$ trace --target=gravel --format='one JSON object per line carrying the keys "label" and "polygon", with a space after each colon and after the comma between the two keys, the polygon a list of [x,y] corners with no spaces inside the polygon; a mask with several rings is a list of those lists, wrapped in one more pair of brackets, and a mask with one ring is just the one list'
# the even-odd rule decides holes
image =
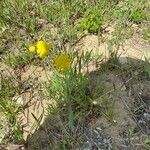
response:
{"label": "gravel", "polygon": [[88,131],[90,132],[86,133],[86,140],[82,145],[80,150],[110,150],[114,149],[112,147],[112,139],[109,135],[105,134],[103,130],[99,127],[96,128]]}

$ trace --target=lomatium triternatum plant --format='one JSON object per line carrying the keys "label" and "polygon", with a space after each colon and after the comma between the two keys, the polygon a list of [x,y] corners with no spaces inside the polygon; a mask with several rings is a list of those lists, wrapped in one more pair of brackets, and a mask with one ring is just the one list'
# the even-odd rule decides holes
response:
{"label": "lomatium triternatum plant", "polygon": [[[73,55],[70,54],[66,52],[61,52],[59,53],[54,55],[53,58],[53,68],[53,75],[50,80],[47,87],[46,94],[49,100],[51,100],[55,101],[56,106],[55,110],[60,110],[64,107],[67,115],[68,113],[68,117],[69,126],[72,127],[74,123],[74,120],[75,116],[83,116],[86,112],[88,110],[89,106],[91,103],[91,97],[87,94],[88,84],[88,80],[86,76],[81,72],[82,68],[85,64],[84,63],[84,59],[85,61],[84,55],[80,56],[79,55],[74,53]],[[33,52],[38,54],[40,58],[43,58],[47,56],[47,55],[51,55],[50,51],[51,51],[53,46],[44,41],[39,41],[34,45],[29,47],[29,52]],[[49,107],[50,112],[52,112],[51,108]]]}

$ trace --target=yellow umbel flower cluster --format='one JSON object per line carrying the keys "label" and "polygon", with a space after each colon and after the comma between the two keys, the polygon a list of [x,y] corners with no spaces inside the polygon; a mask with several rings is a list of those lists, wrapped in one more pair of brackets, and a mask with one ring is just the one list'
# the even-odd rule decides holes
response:
{"label": "yellow umbel flower cluster", "polygon": [[63,72],[71,67],[72,61],[69,55],[67,54],[59,54],[61,55],[57,55],[54,59],[54,66],[59,70],[62,72]]}
{"label": "yellow umbel flower cluster", "polygon": [[50,50],[52,47],[53,46],[44,41],[40,40],[41,41],[38,41],[35,45],[29,46],[29,51],[31,52],[35,52],[40,56],[38,57],[43,58],[48,55]]}

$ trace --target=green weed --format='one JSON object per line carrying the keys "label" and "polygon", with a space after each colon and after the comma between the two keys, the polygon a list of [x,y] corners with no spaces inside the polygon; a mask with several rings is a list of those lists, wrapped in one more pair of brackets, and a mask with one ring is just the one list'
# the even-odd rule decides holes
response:
{"label": "green weed", "polygon": [[[49,84],[50,86],[48,89],[49,96],[56,101],[58,108],[62,108],[64,106],[67,108],[71,108],[67,111],[72,112],[79,112],[75,109],[77,108],[82,111],[86,110],[90,104],[90,98],[86,92],[87,92],[88,85],[88,81],[86,77],[85,77],[81,74],[80,73],[78,74],[74,72],[70,71],[67,75],[63,76],[58,74],[53,77],[52,78]],[[71,114],[73,113],[69,113],[67,114]]]}
{"label": "green weed", "polygon": [[150,147],[150,140],[147,138],[144,142],[144,145],[147,146],[145,147],[149,149]]}
{"label": "green weed", "polygon": [[83,32],[83,31],[87,31],[91,33],[97,33],[101,31],[102,30],[103,20],[102,14],[99,14],[101,13],[97,10],[95,8],[94,12],[92,8],[92,11],[87,10],[89,11],[87,12],[86,12],[84,17],[78,22],[77,27],[79,30]]}
{"label": "green weed", "polygon": [[116,108],[115,105],[116,107],[115,102],[114,100],[110,100],[110,98],[105,96],[106,97],[103,97],[101,102],[101,106],[103,110],[102,113],[104,117],[107,117],[105,118],[112,122],[114,122],[116,116],[115,109]]}

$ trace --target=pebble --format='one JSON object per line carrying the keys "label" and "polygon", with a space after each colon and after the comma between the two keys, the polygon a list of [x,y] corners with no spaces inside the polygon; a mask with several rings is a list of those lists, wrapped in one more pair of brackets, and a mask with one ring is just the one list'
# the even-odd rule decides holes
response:
{"label": "pebble", "polygon": [[127,64],[128,62],[127,58],[125,57],[119,57],[119,63],[123,65],[123,64]]}
{"label": "pebble", "polygon": [[140,124],[146,124],[146,122],[145,121],[140,119],[138,122]]}
{"label": "pebble", "polygon": [[146,120],[149,121],[150,121],[150,113],[144,113],[143,115]]}

